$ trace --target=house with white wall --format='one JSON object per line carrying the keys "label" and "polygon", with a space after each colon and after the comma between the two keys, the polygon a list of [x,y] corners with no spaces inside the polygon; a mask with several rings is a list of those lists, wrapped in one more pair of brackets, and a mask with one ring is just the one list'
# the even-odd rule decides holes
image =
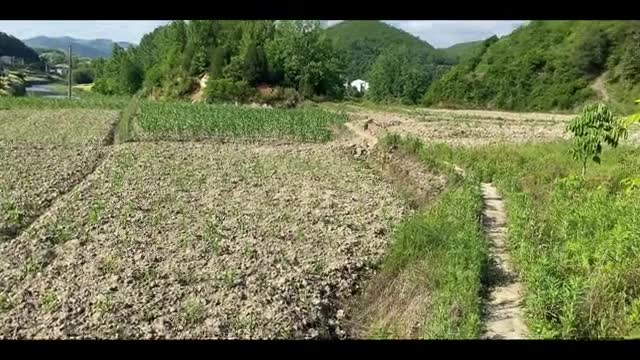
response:
{"label": "house with white wall", "polygon": [[366,81],[359,79],[355,80],[350,83],[350,86],[354,87],[360,92],[365,92],[367,91],[369,87],[369,83]]}

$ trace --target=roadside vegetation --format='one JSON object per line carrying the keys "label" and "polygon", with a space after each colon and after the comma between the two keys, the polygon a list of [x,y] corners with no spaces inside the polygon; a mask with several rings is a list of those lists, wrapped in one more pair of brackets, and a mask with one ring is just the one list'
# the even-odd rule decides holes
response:
{"label": "roadside vegetation", "polygon": [[365,291],[354,311],[356,332],[360,336],[378,338],[467,339],[478,338],[482,332],[482,293],[487,264],[487,244],[479,221],[482,209],[482,201],[478,184],[471,180],[462,178],[446,165],[434,161],[427,155],[427,149],[417,140],[390,135],[382,139],[382,151],[391,151],[397,155],[417,159],[427,172],[440,172],[448,174],[448,185],[435,201],[426,204],[414,214],[397,225],[392,235],[392,241],[378,273]]}
{"label": "roadside vegetation", "polygon": [[639,151],[634,147],[625,146],[605,152],[600,164],[588,168],[584,178],[580,177],[581,165],[570,157],[570,143],[561,142],[553,144],[509,145],[490,146],[455,150],[445,145],[427,146],[420,150],[421,157],[429,162],[439,161],[454,162],[466,168],[479,179],[496,183],[507,201],[510,252],[514,257],[526,288],[525,311],[532,333],[542,338],[571,338],[622,337],[637,334],[639,323],[640,285],[637,271],[640,247],[637,235],[640,231],[636,220],[640,213],[638,190]]}

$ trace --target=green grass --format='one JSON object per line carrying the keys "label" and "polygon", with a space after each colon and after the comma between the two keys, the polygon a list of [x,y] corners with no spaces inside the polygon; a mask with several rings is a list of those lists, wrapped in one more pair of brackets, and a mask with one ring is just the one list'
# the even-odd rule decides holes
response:
{"label": "green grass", "polygon": [[203,321],[206,314],[206,309],[202,299],[194,296],[190,296],[183,302],[182,313],[183,319],[186,325],[194,325],[198,323]]}
{"label": "green grass", "polygon": [[[387,303],[381,307],[373,308],[374,318],[367,321],[367,335],[376,338],[398,338],[413,337],[430,339],[441,338],[478,338],[482,331],[482,293],[487,264],[488,247],[479,221],[482,209],[482,200],[479,186],[472,181],[463,179],[451,173],[448,187],[437,200],[397,226],[394,232],[391,246],[382,264],[381,275],[384,290],[377,289],[373,297],[397,297],[399,292],[413,293],[412,299],[387,302],[374,300],[375,304]],[[415,141],[409,141],[394,136],[383,139],[382,145],[388,148],[394,146],[396,150],[405,155],[420,155],[422,147]],[[426,168],[446,170],[444,166],[440,166],[427,162]],[[394,283],[402,283],[401,289],[394,288]]]}
{"label": "green grass", "polygon": [[41,305],[43,309],[47,312],[51,312],[55,309],[59,302],[57,295],[53,292],[46,292],[43,296],[41,300]]}
{"label": "green grass", "polygon": [[346,116],[315,108],[291,109],[266,109],[227,105],[192,104],[180,102],[141,102],[136,124],[141,128],[142,134],[136,133],[136,137],[156,139],[172,139],[187,140],[205,138],[246,138],[250,139],[261,138],[293,140],[307,142],[321,142],[331,140],[332,136],[331,126],[340,124],[346,121]]}
{"label": "green grass", "polygon": [[632,147],[622,147],[615,150],[605,149],[601,165],[590,164],[585,178],[578,177],[581,165],[571,160],[568,143],[563,143],[516,146],[491,146],[473,149],[452,149],[443,145],[426,147],[420,151],[422,156],[436,162],[449,161],[467,168],[476,179],[495,182],[506,201],[509,233],[509,247],[526,289],[525,300],[525,313],[529,328],[534,337],[553,338],[605,338],[630,336],[640,330],[640,204],[640,191],[624,185],[623,179],[640,177],[640,150]]}

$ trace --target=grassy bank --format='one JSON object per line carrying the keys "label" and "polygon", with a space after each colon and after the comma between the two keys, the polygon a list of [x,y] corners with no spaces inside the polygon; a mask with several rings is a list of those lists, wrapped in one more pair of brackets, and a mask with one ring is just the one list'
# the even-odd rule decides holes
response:
{"label": "grassy bank", "polygon": [[571,159],[567,142],[546,145],[502,146],[453,150],[445,146],[432,146],[419,150],[424,157],[436,161],[455,162],[467,168],[480,179],[494,181],[506,199],[508,216],[509,246],[526,288],[525,311],[531,333],[538,337],[549,338],[600,338],[637,336],[640,324],[640,195],[637,186],[640,175],[640,149],[625,146],[616,150],[605,150],[601,165],[591,164],[584,179],[575,175],[580,173],[579,165]]}
{"label": "grassy bank", "polygon": [[[364,336],[378,338],[476,338],[482,333],[481,302],[482,285],[487,263],[487,244],[479,222],[482,209],[482,201],[479,188],[475,182],[463,179],[450,172],[448,187],[435,202],[428,204],[413,216],[397,226],[393,236],[392,244],[376,278],[372,280],[355,312],[360,333]],[[394,136],[383,139],[383,146],[408,156],[421,155],[422,149],[420,142],[405,140]],[[423,157],[425,167],[434,170],[446,171],[446,167]]]}

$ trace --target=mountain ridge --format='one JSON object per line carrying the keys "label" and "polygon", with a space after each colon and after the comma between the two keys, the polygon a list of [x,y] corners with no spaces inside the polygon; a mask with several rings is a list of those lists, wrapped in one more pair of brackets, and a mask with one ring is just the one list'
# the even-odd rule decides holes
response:
{"label": "mountain ridge", "polygon": [[72,45],[72,50],[76,55],[93,59],[101,57],[110,57],[112,52],[113,45],[117,44],[125,49],[135,44],[123,41],[115,41],[103,38],[95,39],[79,39],[68,36],[56,37],[51,37],[42,35],[23,40],[26,45],[33,48],[41,48],[54,49],[66,51],[69,45]]}

